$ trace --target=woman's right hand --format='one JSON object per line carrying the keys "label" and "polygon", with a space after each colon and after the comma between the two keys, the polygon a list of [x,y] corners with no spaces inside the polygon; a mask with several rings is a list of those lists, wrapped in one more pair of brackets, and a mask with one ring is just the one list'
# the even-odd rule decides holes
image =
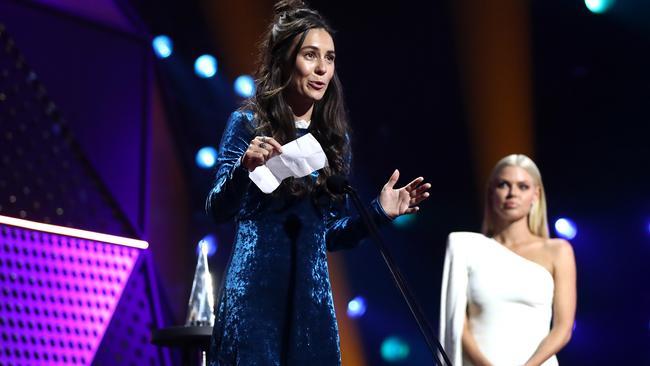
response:
{"label": "woman's right hand", "polygon": [[271,137],[257,136],[250,143],[242,159],[242,164],[248,171],[252,171],[259,166],[263,165],[271,158],[282,153],[282,147],[276,140]]}

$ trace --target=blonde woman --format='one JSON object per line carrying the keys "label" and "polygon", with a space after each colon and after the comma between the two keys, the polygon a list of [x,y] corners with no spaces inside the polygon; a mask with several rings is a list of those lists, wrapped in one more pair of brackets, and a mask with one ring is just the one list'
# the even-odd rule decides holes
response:
{"label": "blonde woman", "polygon": [[558,364],[555,354],[567,344],[571,337],[576,305],[576,272],[574,254],[571,246],[566,240],[549,238],[545,193],[540,173],[534,162],[525,155],[514,154],[501,159],[494,168],[487,183],[482,233],[456,232],[449,235],[445,260],[441,296],[440,329],[441,342],[455,365],[493,366],[536,365],[552,366]]}

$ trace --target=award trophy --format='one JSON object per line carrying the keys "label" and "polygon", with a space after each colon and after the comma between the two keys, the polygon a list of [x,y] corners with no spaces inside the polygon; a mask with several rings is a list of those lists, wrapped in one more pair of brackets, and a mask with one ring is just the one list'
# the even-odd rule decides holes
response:
{"label": "award trophy", "polygon": [[[186,326],[214,326],[214,316],[213,312],[214,302],[214,295],[212,279],[208,266],[208,244],[202,240],[199,245],[199,254],[191,292],[188,305],[188,314],[186,322]],[[201,351],[201,366],[207,365],[207,355],[205,351]]]}

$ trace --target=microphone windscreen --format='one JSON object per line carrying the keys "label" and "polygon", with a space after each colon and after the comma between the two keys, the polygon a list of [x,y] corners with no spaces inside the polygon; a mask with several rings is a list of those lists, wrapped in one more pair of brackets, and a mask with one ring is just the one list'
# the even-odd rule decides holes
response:
{"label": "microphone windscreen", "polygon": [[335,194],[341,194],[345,193],[349,185],[348,181],[345,177],[338,175],[334,175],[327,178],[326,184],[329,191]]}

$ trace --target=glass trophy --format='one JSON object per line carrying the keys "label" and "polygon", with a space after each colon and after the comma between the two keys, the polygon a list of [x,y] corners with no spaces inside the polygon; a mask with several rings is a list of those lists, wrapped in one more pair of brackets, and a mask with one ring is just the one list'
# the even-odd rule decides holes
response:
{"label": "glass trophy", "polygon": [[204,241],[199,242],[199,254],[191,292],[188,305],[188,314],[186,322],[186,326],[214,326],[214,315],[213,311],[214,303],[214,295],[212,279],[208,266],[208,244]]}

